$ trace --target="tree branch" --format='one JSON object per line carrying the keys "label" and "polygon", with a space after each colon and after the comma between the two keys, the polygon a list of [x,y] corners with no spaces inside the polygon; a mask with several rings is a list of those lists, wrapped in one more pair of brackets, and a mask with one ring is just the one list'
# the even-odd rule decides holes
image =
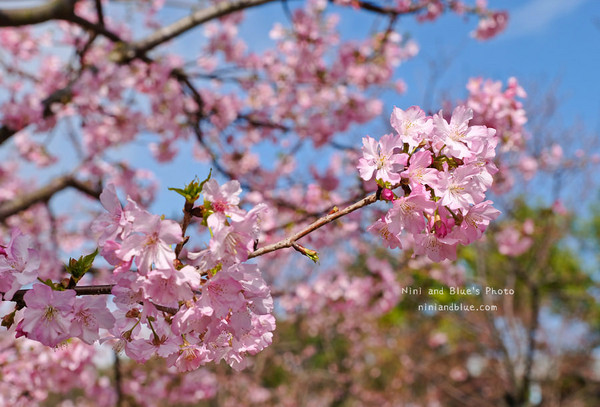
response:
{"label": "tree branch", "polygon": [[[115,284],[105,284],[103,285],[79,286],[72,288],[76,293],[77,296],[92,295],[108,295],[112,294],[112,290]],[[25,293],[31,289],[22,289],[17,291],[9,301],[16,302],[18,307],[25,307],[24,298]],[[152,303],[158,310],[174,315],[178,312],[177,308],[168,307]]]}
{"label": "tree branch", "polygon": [[79,16],[73,14],[64,19],[65,21],[71,22],[89,31],[97,33],[102,35],[114,42],[124,42],[120,36],[109,30],[104,27],[104,25],[95,23]]}
{"label": "tree branch", "polygon": [[103,27],[105,26],[104,19],[104,14],[102,4],[102,0],[95,0],[95,3],[98,20],[99,25]]}
{"label": "tree branch", "polygon": [[[114,285],[110,284],[105,285],[85,286],[74,287],[73,289],[76,293],[76,295],[106,295],[112,293],[112,289]],[[28,289],[22,289],[15,292],[15,293],[11,299],[6,299],[4,300],[16,302],[19,305],[25,306],[24,299],[24,294],[30,290]]]}
{"label": "tree branch", "polygon": [[297,240],[331,222],[356,210],[369,205],[377,201],[378,197],[378,193],[374,193],[343,209],[327,215],[320,218],[303,229],[291,236],[276,243],[265,246],[256,250],[248,255],[249,259],[263,255],[280,249],[293,247]]}
{"label": "tree branch", "polygon": [[[45,119],[53,116],[52,105],[55,103],[67,104],[72,96],[72,88],[76,81],[80,77],[78,77],[71,80],[64,88],[58,89],[53,92],[44,99],[42,101],[43,112],[42,117]],[[26,124],[24,127],[18,128],[12,128],[6,125],[0,126],[0,146],[18,132],[30,124]]]}
{"label": "tree branch", "polygon": [[75,3],[79,0],[54,0],[50,2],[39,6],[16,9],[8,9],[0,10],[0,27],[12,27],[37,24],[56,19],[67,19],[74,14],[74,9]]}
{"label": "tree branch", "polygon": [[[394,16],[403,15],[413,14],[418,12],[427,8],[428,3],[424,2],[421,4],[416,4],[409,7],[408,9],[400,11],[397,7],[388,7],[380,6],[370,1],[365,1],[359,0],[355,3],[358,8],[378,14]],[[332,3],[335,2],[332,0],[328,0]]]}
{"label": "tree branch", "polygon": [[65,175],[53,180],[48,184],[29,194],[15,199],[0,205],[0,221],[3,221],[7,218],[19,212],[27,209],[35,204],[48,201],[53,195],[62,190],[71,187],[95,199],[99,199],[100,191],[94,189],[70,175]]}
{"label": "tree branch", "polygon": [[206,8],[198,10],[183,18],[169,25],[159,29],[147,37],[132,44],[132,52],[139,53],[143,53],[148,51],[165,42],[170,40],[187,31],[197,26],[206,22],[235,12],[265,4],[277,0],[235,0],[227,2],[221,2]]}
{"label": "tree branch", "polygon": [[117,407],[121,407],[125,405],[124,403],[123,384],[122,385],[123,380],[119,356],[118,352],[114,351],[113,353],[115,358],[114,363],[115,387],[117,395],[117,404],[116,402]]}

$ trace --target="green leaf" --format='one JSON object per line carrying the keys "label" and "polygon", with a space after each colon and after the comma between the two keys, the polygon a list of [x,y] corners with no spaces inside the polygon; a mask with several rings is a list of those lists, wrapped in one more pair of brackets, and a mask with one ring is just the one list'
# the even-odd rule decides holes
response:
{"label": "green leaf", "polygon": [[199,197],[202,191],[204,185],[211,177],[212,173],[212,169],[211,169],[206,179],[200,182],[197,177],[184,188],[183,189],[179,188],[168,188],[168,189],[177,193],[184,197],[186,200],[186,202],[193,204]]}
{"label": "green leaf", "polygon": [[64,291],[64,287],[60,286],[60,284],[59,283],[55,283],[50,279],[42,280],[42,279],[38,277],[38,281],[46,285],[52,289],[56,291]]}
{"label": "green leaf", "polygon": [[201,191],[205,183],[211,178],[212,172],[212,167],[209,171],[209,173],[206,179],[201,182],[199,186],[200,191]]}
{"label": "green leaf", "polygon": [[318,252],[314,251],[315,250],[306,249],[306,251],[305,255],[309,258],[315,263],[317,263],[319,260]]}
{"label": "green leaf", "polygon": [[319,260],[318,252],[314,250],[309,249],[299,244],[295,243],[294,242],[293,247],[294,249],[304,255],[310,259],[314,262],[317,263]]}
{"label": "green leaf", "polygon": [[99,253],[97,248],[93,253],[83,256],[76,260],[72,258],[69,259],[69,262],[66,266],[66,270],[72,277],[76,284],[91,268],[95,257]]}
{"label": "green leaf", "polygon": [[392,185],[391,182],[385,182],[381,179],[377,179],[376,182],[378,186],[382,189],[388,188],[386,189],[391,189]]}

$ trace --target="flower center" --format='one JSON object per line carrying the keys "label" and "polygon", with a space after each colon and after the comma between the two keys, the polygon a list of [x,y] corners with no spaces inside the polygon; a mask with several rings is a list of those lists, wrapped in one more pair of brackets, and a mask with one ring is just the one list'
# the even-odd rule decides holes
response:
{"label": "flower center", "polygon": [[48,305],[45,309],[44,315],[43,317],[48,323],[52,322],[55,318],[58,312],[58,310],[51,305]]}

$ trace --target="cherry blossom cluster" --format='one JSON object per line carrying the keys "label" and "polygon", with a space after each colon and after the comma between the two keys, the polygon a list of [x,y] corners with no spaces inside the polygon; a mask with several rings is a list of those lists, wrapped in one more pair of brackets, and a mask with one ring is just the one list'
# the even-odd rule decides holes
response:
{"label": "cherry blossom cluster", "polygon": [[[110,378],[111,370],[103,370],[111,360],[111,349],[90,346],[77,339],[70,340],[69,345],[50,348],[38,342],[23,337],[16,340],[7,332],[0,332],[0,344],[2,351],[0,366],[2,377],[0,384],[0,406],[26,407],[44,405],[58,395],[71,394],[74,399],[61,402],[53,401],[51,405],[59,407],[71,407],[75,405],[85,407],[110,407],[118,404],[118,392]],[[121,394],[141,405],[158,407],[166,403],[177,405],[192,405],[201,400],[213,398],[217,390],[217,379],[213,373],[203,368],[181,375],[173,368],[166,369],[160,364],[162,368],[149,370],[144,365],[135,365],[122,360],[125,369],[119,383]]]}
{"label": "cherry blossom cluster", "polygon": [[[395,107],[390,122],[396,133],[385,135],[378,141],[368,136],[363,139],[363,155],[357,166],[363,181],[376,180],[379,186],[381,197],[392,203],[392,207],[368,229],[373,233],[380,235],[389,248],[412,246],[416,255],[425,255],[435,262],[456,258],[456,248],[459,243],[466,245],[480,238],[490,222],[499,215],[499,211],[492,207],[492,202],[485,199],[485,192],[492,184],[492,175],[498,171],[493,161],[498,141],[495,130],[481,125],[468,125],[473,116],[472,110],[463,106],[456,107],[448,122],[441,111],[432,117],[426,115],[420,108],[413,106],[405,111]],[[398,195],[392,191],[400,187],[402,192]]]}
{"label": "cherry blossom cluster", "polygon": [[508,256],[518,256],[526,252],[534,243],[532,236],[536,227],[532,219],[526,219],[520,227],[513,225],[509,225],[505,227],[496,234],[495,239],[498,245],[498,251],[502,254]]}
{"label": "cherry blossom cluster", "polygon": [[397,305],[401,298],[398,280],[389,262],[371,256],[366,261],[366,265],[369,272],[368,276],[351,276],[337,268],[321,274],[312,282],[299,284],[293,294],[284,298],[282,304],[288,312],[293,313],[303,309],[310,315],[319,314],[325,309],[335,313],[350,314],[359,312],[360,314],[383,315]]}
{"label": "cherry blossom cluster", "polygon": [[[116,395],[109,378],[100,376],[92,360],[95,353],[94,348],[89,346],[78,340],[73,340],[68,347],[49,348],[36,341],[21,338],[17,339],[3,331],[0,335],[0,345],[2,349],[2,357],[0,361],[0,369],[2,373],[2,379],[0,383],[0,406],[26,407],[44,405],[48,400],[50,394],[67,394],[76,390],[81,396],[75,405],[82,406],[110,407],[116,405]],[[58,406],[72,406],[72,404],[52,404]]]}
{"label": "cherry blossom cluster", "polygon": [[[0,253],[0,289],[8,301],[23,285],[35,283],[22,297],[26,306],[16,329],[17,336],[24,336],[53,347],[70,338],[77,337],[89,344],[109,341],[137,362],[144,362],[156,355],[165,358],[180,371],[189,371],[209,362],[224,359],[237,370],[245,366],[245,354],[254,354],[270,344],[275,324],[272,298],[256,264],[245,264],[258,236],[257,220],[266,207],[261,204],[247,212],[239,207],[241,189],[238,181],[231,181],[221,186],[213,179],[203,182],[204,205],[193,209],[189,200],[186,207],[195,213],[210,230],[211,238],[207,249],[188,253],[190,264],[184,265],[175,252],[184,240],[182,227],[178,223],[150,213],[129,198],[126,206],[122,207],[113,184],[106,186],[99,199],[107,211],[92,223],[91,228],[97,237],[101,255],[114,268],[109,279],[114,297],[114,306],[109,309],[104,296],[89,297],[79,296],[70,283],[66,287],[48,280],[37,284],[40,254],[31,247],[31,240],[15,230],[9,243]],[[82,276],[72,271],[75,285]]]}
{"label": "cherry blossom cluster", "polygon": [[473,120],[471,124],[483,125],[496,129],[496,135],[499,139],[500,151],[520,151],[524,149],[526,137],[524,126],[528,120],[521,99],[526,98],[527,94],[514,77],[508,79],[506,87],[499,81],[485,80],[480,77],[469,79],[466,88],[470,94],[464,104],[473,111]]}
{"label": "cherry blossom cluster", "polygon": [[[208,248],[188,255],[195,265],[182,265],[172,246],[183,241],[181,225],[142,210],[132,200],[122,209],[113,190],[107,189],[101,198],[109,213],[94,224],[97,230],[104,230],[99,240],[102,255],[115,267],[116,284],[113,290],[118,313],[124,316],[111,331],[129,356],[142,363],[155,354],[166,358],[181,371],[193,370],[208,362],[224,359],[235,368],[243,368],[245,363],[244,355],[256,353],[270,344],[275,324],[272,314],[273,302],[268,289],[256,265],[244,264],[257,236],[258,214],[265,208],[260,206],[247,212],[238,207],[241,190],[238,181],[231,181],[220,187],[214,179],[209,179],[203,186],[205,204],[201,207],[212,236]],[[164,307],[178,308],[177,312],[167,318],[161,317]],[[134,261],[137,267],[137,273],[128,272]],[[143,332],[142,325],[146,326],[151,332]]]}
{"label": "cherry blossom cluster", "polygon": [[[129,24],[113,18],[119,14],[107,13],[101,22],[97,6],[114,7],[106,2],[77,1],[75,15],[107,30],[90,36],[89,29],[63,20],[46,32],[29,27],[3,28],[0,34],[4,54],[0,82],[6,89],[0,100],[2,142],[14,143],[15,156],[0,164],[0,205],[11,203],[39,186],[21,176],[16,159],[51,169],[66,165],[87,185],[108,185],[99,197],[107,213],[75,232],[68,224],[80,221],[71,214],[55,214],[47,203],[53,195],[24,206],[17,215],[8,215],[5,222],[12,237],[0,247],[0,289],[4,300],[15,300],[18,309],[3,320],[19,336],[56,348],[66,341],[81,343],[109,342],[140,363],[158,355],[179,371],[193,370],[208,362],[224,360],[236,369],[245,366],[246,355],[258,352],[270,344],[275,326],[271,293],[257,265],[246,262],[259,237],[258,224],[267,211],[262,202],[279,202],[277,223],[273,216],[265,221],[275,231],[283,220],[290,225],[298,226],[298,206],[312,213],[330,210],[330,202],[343,202],[340,164],[334,164],[322,175],[312,169],[316,184],[278,188],[286,174],[292,178],[295,163],[290,154],[294,139],[309,140],[316,149],[325,145],[338,134],[378,116],[383,107],[370,90],[393,87],[394,68],[418,54],[417,43],[393,31],[392,24],[362,40],[343,41],[337,29],[339,20],[325,0],[309,0],[305,6],[291,9],[289,25],[275,25],[271,31],[274,48],[256,54],[239,35],[244,15],[232,12],[204,24],[205,38],[198,44],[202,57],[190,61],[169,52],[147,50],[129,60],[122,49],[136,43]],[[477,140],[442,148],[423,141],[429,135],[401,144],[392,158],[394,167],[406,166],[407,173],[386,169],[374,176],[383,182],[382,196],[393,201],[393,213],[382,220],[402,245],[400,230],[414,231],[422,223],[421,236],[433,235],[447,243],[460,237],[452,229],[461,229],[466,236],[478,236],[493,216],[481,198],[483,187],[467,196],[439,195],[453,189],[451,181],[459,184],[478,177],[487,188],[487,175],[463,169],[481,165],[491,171],[492,144]],[[199,235],[210,236],[205,247],[187,247],[186,226],[143,210],[152,201],[155,186],[151,173],[109,156],[116,148],[134,143],[143,135],[155,138],[148,145],[156,161],[173,161],[190,133],[197,135],[196,158],[213,162],[224,175],[244,181],[254,190],[247,201],[257,205],[248,211],[240,209],[240,184],[234,180],[223,185],[210,178],[202,185],[203,204],[183,211],[199,223]],[[386,311],[398,300],[392,274],[381,272],[374,277],[350,279],[338,273],[323,278],[318,295],[328,299],[321,304],[340,302]],[[503,22],[488,12],[480,0],[473,9],[456,2],[400,0],[391,8],[380,8],[381,14],[416,14],[421,21],[434,19],[447,10],[489,18],[479,38],[495,33]],[[65,266],[60,261],[60,251],[76,251],[93,234],[101,255],[110,266],[108,276],[102,266],[87,275],[95,253]],[[318,246],[339,244],[339,236],[359,235],[359,217],[354,214],[338,231],[314,234]],[[264,167],[253,148],[267,142],[280,149],[282,159],[271,170]],[[76,160],[63,159],[64,150],[45,138],[45,134],[69,134]],[[78,284],[81,278],[106,285],[110,289],[86,294]],[[145,27],[155,30],[153,18],[163,1],[141,2],[150,8]],[[420,221],[400,204],[402,199],[423,204]],[[66,47],[74,50],[73,58],[63,58],[50,52]],[[403,197],[396,197],[390,187],[405,180]],[[124,208],[116,195],[117,187],[129,196]],[[361,1],[341,2],[346,5],[362,7]],[[437,183],[432,180],[434,170],[441,174]],[[393,138],[382,140],[386,145],[396,143]],[[419,237],[416,246],[428,245]]]}
{"label": "cherry blossom cluster", "polygon": [[88,344],[92,344],[98,340],[100,328],[108,329],[113,327],[115,323],[115,318],[108,310],[105,297],[98,297],[90,298],[76,297],[75,290],[56,291],[44,284],[34,284],[32,289],[25,293],[24,300],[27,306],[23,314],[23,319],[17,324],[17,338],[21,335],[40,342],[45,345],[53,347],[71,337],[78,337]]}

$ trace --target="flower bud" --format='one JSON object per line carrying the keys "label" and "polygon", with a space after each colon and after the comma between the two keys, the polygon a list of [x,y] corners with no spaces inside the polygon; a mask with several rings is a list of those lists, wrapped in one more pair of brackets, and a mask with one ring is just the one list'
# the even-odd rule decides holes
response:
{"label": "flower bud", "polygon": [[381,196],[384,200],[389,201],[393,201],[394,199],[394,194],[390,189],[386,188],[384,188],[381,193]]}

